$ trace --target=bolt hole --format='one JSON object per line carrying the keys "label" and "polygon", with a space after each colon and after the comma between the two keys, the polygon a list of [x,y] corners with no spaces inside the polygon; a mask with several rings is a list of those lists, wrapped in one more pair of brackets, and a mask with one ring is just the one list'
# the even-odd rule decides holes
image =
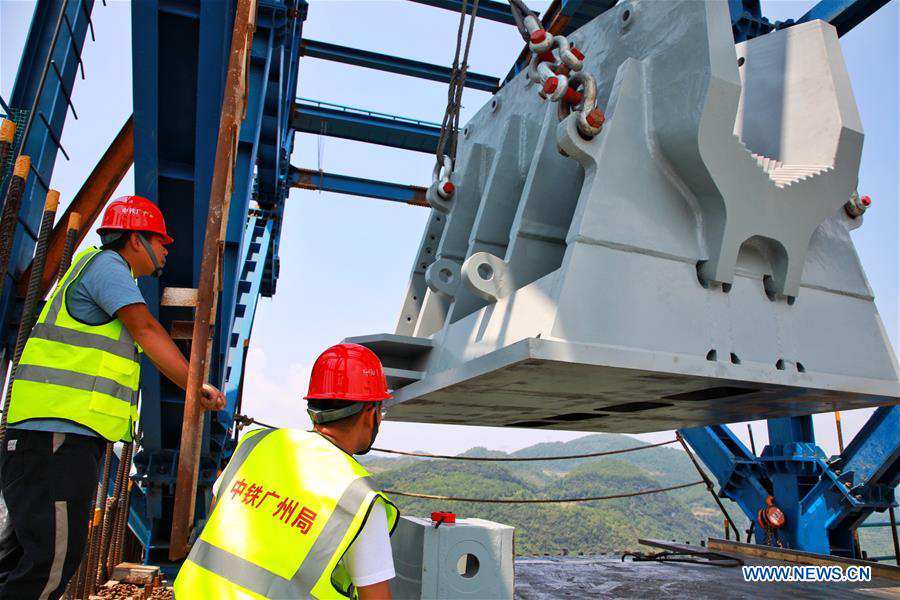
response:
{"label": "bolt hole", "polygon": [[732,288],[732,284],[728,283],[723,283],[722,286],[722,291],[726,294],[730,292]]}
{"label": "bolt hole", "polygon": [[477,272],[480,278],[486,281],[490,281],[493,277],[494,273],[493,268],[487,263],[481,263],[477,268]]}
{"label": "bolt hole", "polygon": [[448,284],[453,280],[453,274],[451,270],[447,268],[444,268],[439,271],[438,275],[441,281]]}
{"label": "bolt hole", "polygon": [[806,370],[803,364],[799,362],[797,362],[796,365],[797,371],[801,373],[805,373],[807,371]]}
{"label": "bolt hole", "polygon": [[739,57],[737,61],[737,63],[738,67],[742,67],[745,63],[745,58],[743,57]]}
{"label": "bolt hole", "polygon": [[441,219],[439,216],[435,218],[435,221],[439,223],[440,221],[441,223]]}
{"label": "bolt hole", "polygon": [[740,359],[734,352],[730,353],[730,360],[732,364],[738,365],[742,364]]}
{"label": "bolt hole", "polygon": [[779,370],[785,370],[785,363],[783,359],[778,359],[778,360],[775,364],[776,368]]}
{"label": "bolt hole", "polygon": [[425,250],[427,254],[431,254],[432,252],[432,248],[428,247],[427,246]]}
{"label": "bolt hole", "polygon": [[421,265],[421,267],[422,269],[426,269],[428,265],[426,265],[428,264],[423,262]]}
{"label": "bolt hole", "polygon": [[765,275],[763,278],[763,283],[764,291],[766,295],[769,300],[774,302],[776,299],[776,295],[773,289],[774,287],[774,282],[773,278],[769,275]]}
{"label": "bolt hole", "polygon": [[796,298],[793,296],[787,296],[787,304],[791,306],[793,306],[795,302]]}
{"label": "bolt hole", "polygon": [[709,361],[716,361],[717,359],[717,351],[714,349],[710,349],[705,358]]}
{"label": "bolt hole", "polygon": [[412,298],[415,302],[416,300],[417,302],[418,298],[417,296],[413,296]]}
{"label": "bolt hole", "polygon": [[412,319],[411,316],[407,316],[406,319],[407,322],[411,322]]}
{"label": "bolt hole", "polygon": [[630,18],[631,15],[630,10],[625,10],[622,15],[622,20],[623,22],[627,22]]}
{"label": "bolt hole", "polygon": [[431,235],[430,238],[431,241],[433,241],[437,238],[436,237],[435,235]]}
{"label": "bolt hole", "polygon": [[470,552],[459,557],[456,568],[459,575],[465,578],[472,578],[478,573],[480,565],[478,558]]}

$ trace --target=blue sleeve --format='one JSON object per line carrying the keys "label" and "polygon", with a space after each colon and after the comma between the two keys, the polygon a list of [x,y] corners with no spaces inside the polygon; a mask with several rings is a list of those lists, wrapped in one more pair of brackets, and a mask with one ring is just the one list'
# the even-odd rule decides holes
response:
{"label": "blue sleeve", "polygon": [[97,322],[98,310],[105,314],[107,320],[115,316],[116,311],[125,306],[138,303],[146,303],[124,259],[113,251],[105,251],[94,259],[83,272],[79,283],[69,299],[70,310],[83,313],[72,315],[86,322]]}

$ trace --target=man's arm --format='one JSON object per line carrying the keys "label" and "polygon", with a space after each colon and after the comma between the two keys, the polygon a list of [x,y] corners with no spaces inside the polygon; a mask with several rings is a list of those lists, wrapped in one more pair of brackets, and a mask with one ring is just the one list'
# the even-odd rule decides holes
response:
{"label": "man's arm", "polygon": [[[143,303],[135,303],[123,307],[116,311],[116,317],[120,319],[133,338],[143,349],[149,359],[167,378],[183,389],[187,387],[188,371],[188,362],[160,323],[156,320]],[[206,409],[221,410],[225,403],[224,396],[213,386],[204,383],[201,402]]]}
{"label": "man's arm", "polygon": [[392,597],[389,585],[389,581],[383,581],[378,583],[367,586],[358,587],[358,592],[359,600],[391,600]]}

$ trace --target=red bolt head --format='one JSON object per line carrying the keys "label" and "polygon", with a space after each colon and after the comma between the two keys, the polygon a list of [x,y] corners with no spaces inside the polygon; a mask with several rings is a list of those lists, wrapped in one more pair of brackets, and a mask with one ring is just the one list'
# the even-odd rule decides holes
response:
{"label": "red bolt head", "polygon": [[558,86],[559,82],[557,77],[550,77],[544,82],[543,90],[545,94],[551,94],[555,92]]}
{"label": "red bolt head", "polygon": [[455,187],[452,183],[452,182],[447,181],[449,182],[444,183],[442,187],[442,189],[447,195],[451,195],[454,191]]}
{"label": "red bolt head", "polygon": [[546,38],[547,33],[542,28],[531,33],[530,38],[531,42],[535,44],[539,44],[543,42]]}
{"label": "red bolt head", "polygon": [[587,122],[593,127],[601,128],[605,121],[605,116],[601,110],[595,108],[588,114],[587,118]]}
{"label": "red bolt head", "polygon": [[584,60],[585,56],[578,48],[573,46],[571,49],[572,54],[573,54],[580,60]]}
{"label": "red bolt head", "polygon": [[868,207],[871,203],[871,198],[868,196],[862,196],[860,199],[862,205]]}

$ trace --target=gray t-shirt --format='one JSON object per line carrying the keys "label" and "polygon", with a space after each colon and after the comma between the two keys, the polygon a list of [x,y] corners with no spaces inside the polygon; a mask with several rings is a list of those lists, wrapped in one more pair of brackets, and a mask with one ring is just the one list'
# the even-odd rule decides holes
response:
{"label": "gray t-shirt", "polygon": [[[68,290],[66,301],[70,314],[77,320],[92,325],[104,324],[115,318],[115,313],[122,307],[138,303],[146,303],[131,272],[129,265],[119,253],[111,250],[105,250],[95,257],[82,272],[79,281]],[[61,419],[47,418],[45,419],[33,419],[8,426],[11,428],[98,436],[93,430],[79,424]]]}

